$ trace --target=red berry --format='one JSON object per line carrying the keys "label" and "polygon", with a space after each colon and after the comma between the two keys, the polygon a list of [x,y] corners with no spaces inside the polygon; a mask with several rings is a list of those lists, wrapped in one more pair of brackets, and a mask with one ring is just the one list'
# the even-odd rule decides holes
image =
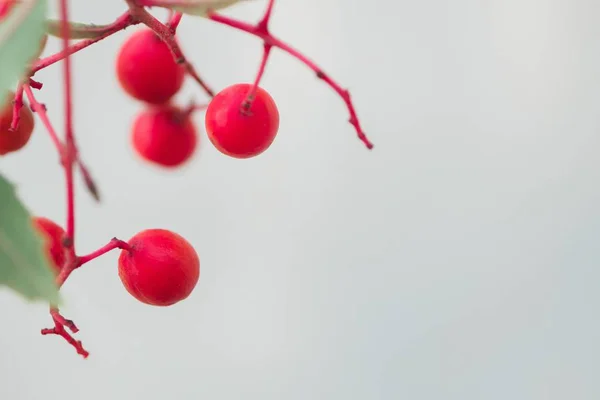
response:
{"label": "red berry", "polygon": [[165,105],[146,109],[137,116],[133,124],[131,138],[132,144],[136,152],[143,158],[155,164],[171,168],[179,166],[189,160],[196,150],[198,141],[196,129],[189,112],[170,105]]}
{"label": "red berry", "polygon": [[252,86],[251,84],[235,84],[223,90],[214,97],[207,108],[205,119],[205,125],[209,139],[220,152],[235,158],[250,158],[260,154],[270,147],[276,136],[279,126],[279,113],[274,100],[265,90],[259,87],[248,111],[242,110],[242,106]]}
{"label": "red berry", "polygon": [[57,274],[59,273],[65,261],[65,256],[63,244],[63,239],[65,235],[63,228],[47,218],[41,217],[34,217],[33,220],[34,227],[43,237],[45,245],[45,251],[49,260],[51,265]]}
{"label": "red berry", "polygon": [[16,0],[0,0],[0,20],[4,18],[10,11],[16,2]]}
{"label": "red berry", "polygon": [[176,63],[172,54],[167,45],[152,31],[148,29],[143,29],[133,34],[123,45],[118,53],[116,67],[118,80],[125,91],[134,98],[152,104],[159,104],[167,102],[179,91],[183,84],[185,73],[183,66]]}
{"label": "red berry", "polygon": [[[18,127],[14,132],[10,131],[13,115],[13,107],[12,102],[8,102],[0,114],[0,155],[4,155],[8,153],[17,151],[24,147],[28,142],[32,134],[34,127],[34,118],[32,112],[27,106],[23,106],[20,111],[20,119]],[[11,99],[15,96],[11,91],[8,95]]]}
{"label": "red berry", "polygon": [[127,250],[122,250],[118,261],[120,278],[127,291],[134,297],[144,303],[157,306],[169,306],[187,298],[191,293],[199,280],[200,268],[200,263],[198,255],[190,243],[180,235],[164,229],[149,229],[138,233],[130,239],[128,243],[131,248]]}

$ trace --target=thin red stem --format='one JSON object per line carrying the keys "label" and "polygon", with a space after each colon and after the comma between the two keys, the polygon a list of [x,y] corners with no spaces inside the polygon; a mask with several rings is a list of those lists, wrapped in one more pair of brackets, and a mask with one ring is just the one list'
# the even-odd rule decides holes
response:
{"label": "thin red stem", "polygon": [[259,29],[261,28],[268,31],[268,27],[272,13],[273,8],[274,4],[274,0],[269,0],[267,7],[264,13],[263,17],[260,21],[257,26]]}
{"label": "thin red stem", "polygon": [[[64,103],[65,111],[65,149],[63,163],[65,171],[67,191],[67,207],[66,240],[65,246],[73,259],[75,252],[75,202],[73,176],[73,166],[74,162],[77,157],[77,153],[73,129],[73,113],[71,60],[68,54],[63,60]],[[68,10],[68,0],[60,0],[59,14],[60,14],[62,42],[62,52],[67,53],[69,49],[69,32],[70,28]]]}
{"label": "thin red stem", "polygon": [[214,91],[211,89],[199,75],[194,66],[190,63],[186,61],[185,63],[185,67],[188,74],[196,83],[200,85],[207,95],[213,98],[215,95]]}
{"label": "thin red stem", "polygon": [[255,97],[257,89],[264,74],[266,66],[272,47],[273,46],[265,42],[264,41],[263,50],[263,54],[260,65],[253,84],[242,105],[242,111],[249,114],[251,105]]}
{"label": "thin red stem", "polygon": [[178,64],[182,64],[186,62],[185,56],[183,54],[175,37],[170,30],[168,26],[162,23],[142,7],[136,4],[135,1],[129,1],[130,9],[130,13],[138,20],[149,28],[167,44]]}
{"label": "thin red stem", "polygon": [[74,347],[78,354],[82,355],[85,359],[89,356],[89,352],[83,348],[82,342],[76,340],[65,330],[64,326],[59,323],[60,322],[55,321],[55,328],[50,328],[42,329],[41,332],[42,335],[55,335],[63,337],[70,345]]}
{"label": "thin red stem", "polygon": [[24,105],[23,100],[23,84],[19,84],[15,93],[14,99],[13,112],[12,120],[10,130],[15,131],[17,130],[20,122],[20,113],[23,106]]}
{"label": "thin red stem", "polygon": [[48,132],[51,139],[59,154],[62,154],[63,145],[51,123],[49,119],[47,114],[46,107],[42,104],[37,101],[30,86],[26,84],[23,87],[24,92],[26,95],[30,104],[31,109],[37,114]]}
{"label": "thin red stem", "polygon": [[177,28],[179,25],[181,21],[183,14],[180,12],[176,12],[169,18],[169,23],[168,21],[167,25],[174,36],[176,33]]}
{"label": "thin red stem", "polygon": [[188,106],[184,108],[179,116],[180,120],[183,121],[187,120],[193,113],[197,111],[201,111],[206,109],[208,105],[206,104],[200,104],[202,105],[197,104],[192,100]]}
{"label": "thin red stem", "polygon": [[[348,90],[344,89],[315,63],[307,57],[286,43],[272,35],[261,23],[264,19],[256,25],[254,25],[233,19],[216,13],[211,11],[207,16],[213,21],[248,33],[258,37],[271,46],[276,47],[287,53],[301,62],[314,71],[317,77],[327,83],[342,99],[346,105],[350,115],[349,120],[350,124],[354,126],[358,137],[365,145],[368,149],[372,149],[373,145],[367,137],[362,128]],[[271,2],[268,4],[272,6]],[[267,9],[269,12],[269,5]]]}
{"label": "thin red stem", "polygon": [[120,240],[114,237],[110,242],[95,251],[83,256],[78,257],[78,266],[83,265],[101,256],[115,249],[123,249],[131,252],[131,248],[127,242]]}
{"label": "thin red stem", "polygon": [[39,60],[33,64],[32,73],[34,73],[64,59],[69,56],[87,47],[131,26],[140,23],[133,19],[128,10],[123,14],[113,23],[107,26],[103,34],[95,38],[83,40],[69,46],[66,50],[64,49],[57,53]]}
{"label": "thin red stem", "polygon": [[28,82],[29,84],[33,89],[40,90],[42,89],[43,85],[42,83],[35,80],[31,78],[30,77]]}
{"label": "thin red stem", "polygon": [[76,333],[80,330],[72,320],[67,319],[61,315],[58,309],[51,309],[50,314],[54,321],[68,328],[71,332]]}
{"label": "thin red stem", "polygon": [[[22,85],[23,89],[29,100],[31,109],[38,114],[43,124],[48,132],[53,143],[60,156],[64,153],[64,146],[59,138],[48,117],[46,107],[42,104],[38,102],[33,94],[31,84],[27,85]],[[78,155],[76,161],[82,174],[86,187],[96,201],[100,201],[100,196],[98,188],[88,169]]]}

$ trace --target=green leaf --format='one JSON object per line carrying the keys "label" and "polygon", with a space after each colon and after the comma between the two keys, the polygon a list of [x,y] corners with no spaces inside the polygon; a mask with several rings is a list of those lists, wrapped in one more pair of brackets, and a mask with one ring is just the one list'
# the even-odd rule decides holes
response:
{"label": "green leaf", "polygon": [[214,11],[225,8],[238,3],[252,0],[154,0],[150,2],[152,6],[167,8],[187,14],[199,16],[206,16],[207,10],[212,10]]}
{"label": "green leaf", "polygon": [[15,194],[15,187],[0,175],[0,285],[5,285],[17,292],[29,300],[44,300],[54,305],[58,305],[59,301],[58,287],[55,283],[55,276],[51,269],[44,247],[44,241],[41,235],[35,229],[32,222],[32,218]]}
{"label": "green leaf", "polygon": [[21,0],[14,6],[6,17],[0,21],[0,109],[3,108],[8,98],[8,94],[25,74],[31,61],[37,57],[41,41],[46,32],[46,26],[47,0]]}
{"label": "green leaf", "polygon": [[[75,22],[69,22],[69,39],[90,39],[97,38],[106,33],[106,31],[110,29],[112,25],[103,25],[79,23]],[[61,25],[61,21],[50,19],[47,22],[47,33],[52,36],[62,38]]]}

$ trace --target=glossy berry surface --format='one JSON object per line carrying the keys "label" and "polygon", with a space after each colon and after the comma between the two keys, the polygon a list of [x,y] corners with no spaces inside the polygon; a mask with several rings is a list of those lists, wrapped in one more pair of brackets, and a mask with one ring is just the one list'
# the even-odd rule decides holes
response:
{"label": "glossy berry surface", "polygon": [[12,8],[15,3],[15,0],[0,0],[0,20],[4,18],[10,12]]}
{"label": "glossy berry surface", "polygon": [[[18,127],[15,131],[10,131],[13,115],[13,107],[12,102],[8,101],[5,105],[0,115],[0,155],[4,155],[8,153],[15,152],[23,148],[30,140],[34,127],[34,119],[33,114],[27,106],[23,106],[20,111],[20,119]],[[12,99],[15,95],[12,92],[7,95]]]}
{"label": "glossy berry surface", "polygon": [[199,144],[195,125],[186,111],[174,106],[164,105],[143,110],[135,119],[132,127],[131,142],[137,154],[147,161],[160,166],[171,168],[180,166],[190,159]]}
{"label": "glossy berry surface", "polygon": [[59,273],[65,261],[65,255],[62,243],[65,233],[64,229],[54,222],[44,217],[34,217],[33,220],[34,228],[40,233],[41,233],[44,240],[46,253],[51,265],[56,273]]}
{"label": "glossy berry surface", "polygon": [[262,153],[270,147],[276,136],[279,126],[279,113],[274,100],[265,90],[259,87],[248,111],[242,110],[242,106],[252,86],[251,84],[235,84],[219,92],[211,101],[206,111],[205,122],[207,133],[210,140],[219,151],[234,158],[248,158],[256,156]]}
{"label": "glossy berry surface", "polygon": [[149,229],[140,232],[129,240],[130,250],[122,250],[118,261],[119,275],[122,282],[128,292],[139,301],[153,306],[169,306],[187,298],[191,293],[199,280],[200,268],[200,263],[198,255],[190,243],[181,236],[171,231],[162,229]]}
{"label": "glossy berry surface", "polygon": [[184,82],[185,72],[184,68],[175,62],[173,55],[165,43],[149,29],[144,29],[134,33],[122,46],[117,56],[116,69],[118,80],[125,91],[135,99],[152,104],[160,104],[168,102],[179,90]]}

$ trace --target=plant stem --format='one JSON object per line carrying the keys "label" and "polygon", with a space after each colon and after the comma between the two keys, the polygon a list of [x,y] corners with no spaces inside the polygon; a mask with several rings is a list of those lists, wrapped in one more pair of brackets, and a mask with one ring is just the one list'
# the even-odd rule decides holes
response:
{"label": "plant stem", "polygon": [[15,131],[17,130],[20,122],[20,113],[23,106],[24,105],[23,100],[23,85],[19,84],[15,93],[14,99],[13,112],[12,120],[10,130]]}
{"label": "plant stem", "polygon": [[49,134],[51,139],[60,156],[63,150],[63,145],[50,121],[47,114],[46,107],[37,101],[33,94],[31,87],[26,83],[23,87],[24,92],[28,98],[29,103],[31,108],[39,117]]}
{"label": "plant stem", "polygon": [[75,53],[118,32],[123,30],[130,26],[140,23],[130,16],[129,10],[123,14],[113,23],[105,26],[105,31],[100,36],[90,39],[83,40],[72,45],[71,45],[55,54],[39,60],[33,65],[32,71],[32,75],[36,72],[58,62]]}
{"label": "plant stem", "polygon": [[[75,258],[75,200],[73,178],[73,165],[77,156],[77,152],[73,129],[73,113],[71,61],[68,54],[63,60],[64,103],[65,111],[65,145],[63,157],[63,164],[65,171],[67,191],[67,208],[66,239],[63,241],[68,253],[67,262]],[[67,53],[69,49],[69,32],[70,28],[68,10],[68,0],[60,0],[59,10],[61,26],[63,52]]]}
{"label": "plant stem", "polygon": [[[346,105],[350,115],[349,119],[349,123],[354,126],[358,137],[365,145],[368,149],[372,149],[373,145],[367,137],[362,128],[348,90],[344,89],[314,62],[300,52],[271,34],[268,29],[268,24],[274,1],[275,0],[269,0],[265,14],[259,23],[254,25],[221,15],[212,11],[208,11],[208,18],[213,21],[248,33],[262,39],[265,44],[282,50],[298,60],[314,71],[317,77],[329,85],[342,99]],[[264,51],[260,69],[257,75],[259,75],[255,81],[259,81],[268,57],[271,53]]]}
{"label": "plant stem", "polygon": [[169,23],[168,21],[167,25],[174,36],[176,33],[177,28],[181,21],[183,14],[180,12],[175,12],[169,19]]}
{"label": "plant stem", "polygon": [[110,242],[95,251],[83,256],[78,257],[78,267],[83,265],[111,251],[115,249],[121,249],[125,250],[130,251],[132,250],[128,243],[124,241],[120,240],[114,237]]}

